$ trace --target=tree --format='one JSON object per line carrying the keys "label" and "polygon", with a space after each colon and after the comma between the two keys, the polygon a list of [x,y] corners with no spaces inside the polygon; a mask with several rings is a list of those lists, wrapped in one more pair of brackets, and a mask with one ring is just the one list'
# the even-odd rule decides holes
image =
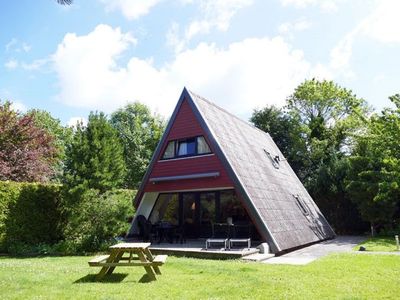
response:
{"label": "tree", "polygon": [[400,211],[400,106],[400,94],[389,97],[396,109],[385,109],[380,115],[376,114],[372,116],[366,133],[358,138],[356,150],[350,158],[350,171],[348,176],[347,189],[358,208],[364,220],[370,222],[371,226],[371,234],[374,235],[375,227],[384,225],[392,227],[396,212],[398,218]]}
{"label": "tree", "polygon": [[368,106],[364,100],[356,97],[351,91],[341,87],[331,81],[320,81],[314,79],[305,81],[296,88],[293,94],[288,97],[287,104],[283,109],[269,108],[259,111],[255,111],[251,119],[256,126],[264,130],[268,130],[271,135],[277,143],[297,174],[327,218],[339,233],[351,228],[359,231],[360,218],[354,205],[350,200],[347,194],[344,181],[346,177],[348,166],[347,158],[352,151],[356,135],[365,129],[365,116],[368,112]]}
{"label": "tree", "polygon": [[31,115],[22,115],[18,112],[12,110],[10,101],[3,104],[0,101],[0,180],[24,181],[31,182],[35,181],[42,182],[48,181],[53,175],[55,171],[53,166],[56,159],[57,151],[53,137],[44,130],[36,126],[34,119]]}
{"label": "tree", "polygon": [[67,144],[71,142],[73,133],[72,128],[68,127],[62,126],[60,120],[52,117],[50,113],[46,111],[37,109],[31,109],[26,114],[31,117],[32,117],[36,126],[46,131],[53,138],[56,151],[55,164],[56,176],[60,179],[62,175],[63,165],[66,157],[65,154]]}
{"label": "tree", "polygon": [[137,102],[129,104],[113,113],[111,117],[110,122],[117,132],[124,148],[124,157],[127,170],[127,175],[125,179],[125,187],[132,188],[138,188],[146,170],[156,147],[160,139],[165,127],[163,120],[158,115],[152,115],[149,108],[143,104]]}
{"label": "tree", "polygon": [[308,163],[309,157],[302,155],[307,153],[306,144],[303,137],[299,120],[286,113],[283,109],[272,106],[258,110],[254,110],[250,120],[256,127],[270,134],[272,138],[288,161],[290,162],[291,166],[301,179],[305,176],[301,172],[305,169],[304,165]]}
{"label": "tree", "polygon": [[71,144],[67,146],[66,156],[67,156],[65,168],[65,182],[67,186],[72,194],[76,192],[81,193],[88,189],[97,189],[102,193],[110,189],[122,187],[125,175],[125,166],[123,158],[123,148],[118,138],[116,130],[110,125],[106,117],[103,113],[90,113],[87,126],[86,128],[81,124],[77,125]]}

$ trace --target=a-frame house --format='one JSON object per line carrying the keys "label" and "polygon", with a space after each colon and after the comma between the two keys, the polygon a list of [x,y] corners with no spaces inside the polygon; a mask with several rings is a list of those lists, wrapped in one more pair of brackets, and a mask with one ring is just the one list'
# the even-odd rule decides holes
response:
{"label": "a-frame house", "polygon": [[[334,232],[268,133],[262,131],[203,98],[189,91],[185,88],[182,93],[162,138],[158,145],[135,199],[136,216],[142,215],[152,222],[165,221],[184,227],[187,238],[206,238],[211,236],[211,224],[230,222],[236,224],[250,224],[253,228],[252,237],[262,242],[268,242],[271,252],[276,253],[293,248],[334,237]],[[134,219],[130,232],[137,232],[137,223]]]}

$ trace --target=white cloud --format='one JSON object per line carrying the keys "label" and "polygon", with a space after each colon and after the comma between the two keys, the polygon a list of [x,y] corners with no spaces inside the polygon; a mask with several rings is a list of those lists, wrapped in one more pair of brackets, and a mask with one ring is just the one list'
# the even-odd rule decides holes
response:
{"label": "white cloud", "polygon": [[28,110],[26,106],[22,102],[18,101],[14,101],[11,103],[11,107],[14,111],[18,111],[23,113],[27,111]]}
{"label": "white cloud", "polygon": [[200,19],[191,22],[186,31],[186,37],[189,39],[198,34],[208,33],[213,27],[220,31],[225,31],[229,28],[231,19],[239,10],[252,4],[253,4],[253,0],[204,0],[200,2],[200,9],[202,16]]}
{"label": "white cloud", "polygon": [[11,50],[18,42],[19,41],[15,38],[13,38],[6,44],[5,48],[7,52]]}
{"label": "white cloud", "polygon": [[224,32],[228,30],[230,26],[231,20],[237,13],[240,10],[253,4],[253,0],[208,0],[194,1],[182,0],[181,4],[194,4],[198,6],[199,13],[199,17],[195,19],[187,25],[181,37],[179,35],[179,26],[174,22],[167,34],[167,44],[171,45],[175,48],[175,52],[178,52],[184,49],[188,42],[197,35],[210,33],[214,29]]}
{"label": "white cloud", "polygon": [[71,106],[102,110],[110,112],[130,101],[141,101],[165,116],[169,116],[184,85],[216,102],[220,105],[239,115],[249,117],[253,108],[271,104],[282,105],[287,97],[299,83],[306,78],[321,75],[323,67],[312,66],[305,60],[302,52],[294,49],[281,38],[261,38],[247,39],[231,44],[225,48],[220,48],[213,44],[202,43],[192,49],[188,49],[176,54],[175,58],[160,67],[155,67],[151,58],[145,59],[133,56],[124,67],[117,64],[117,58],[131,46],[129,35],[105,25],[99,25],[94,31],[83,37],[67,33],[53,57],[54,66],[59,78],[60,89],[59,100]]}
{"label": "white cloud", "polygon": [[136,19],[149,13],[150,9],[157,4],[163,0],[101,0],[101,2],[105,4],[106,10],[111,11],[120,10],[125,17],[131,20]]}
{"label": "white cloud", "polygon": [[330,66],[334,69],[343,73],[347,77],[356,77],[350,67],[350,62],[353,52],[354,45],[358,37],[364,36],[382,43],[400,43],[400,22],[400,18],[398,18],[398,12],[400,9],[400,2],[396,0],[382,0],[380,1],[375,1],[373,6],[371,6],[371,13],[356,25],[350,32],[345,35],[331,51],[331,59]]}
{"label": "white cloud", "polygon": [[68,120],[67,125],[67,126],[72,127],[76,127],[77,125],[77,123],[82,123],[83,126],[86,126],[87,124],[87,119],[83,117],[72,117]]}
{"label": "white cloud", "polygon": [[27,53],[28,52],[30,51],[32,47],[30,47],[32,46],[28,44],[24,42],[23,44],[22,42],[22,47],[21,45],[23,51]]}
{"label": "white cloud", "polygon": [[304,18],[300,18],[292,22],[286,22],[281,24],[278,28],[279,33],[282,34],[287,34],[291,35],[293,32],[297,32],[302,31],[309,29],[312,25],[312,23],[308,20]]}
{"label": "white cloud", "polygon": [[7,61],[4,65],[7,69],[12,70],[16,69],[18,67],[19,63],[18,61],[14,59],[11,59]]}
{"label": "white cloud", "polygon": [[21,67],[26,70],[29,71],[34,71],[39,70],[49,62],[49,59],[45,58],[46,59],[37,59],[30,63],[21,63]]}
{"label": "white cloud", "polygon": [[32,47],[28,44],[25,42],[20,43],[17,38],[13,38],[5,45],[6,52],[14,51],[15,52],[24,52],[26,53],[30,51]]}
{"label": "white cloud", "polygon": [[293,6],[297,8],[305,8],[311,6],[318,6],[322,11],[327,12],[336,12],[338,9],[338,5],[340,2],[344,2],[344,0],[280,0],[281,4],[284,6]]}
{"label": "white cloud", "polygon": [[377,2],[377,6],[372,12],[362,23],[360,27],[360,31],[364,34],[371,38],[383,43],[400,43],[400,20],[399,16],[400,6],[400,1],[396,0],[382,0]]}

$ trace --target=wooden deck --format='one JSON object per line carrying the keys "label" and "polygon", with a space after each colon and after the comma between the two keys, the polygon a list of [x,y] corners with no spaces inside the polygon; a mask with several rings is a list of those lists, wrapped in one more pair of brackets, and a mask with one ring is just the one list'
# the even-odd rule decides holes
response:
{"label": "wooden deck", "polygon": [[151,252],[155,254],[164,254],[176,256],[180,256],[200,258],[213,259],[237,259],[253,254],[260,252],[254,245],[249,249],[240,247],[236,247],[230,250],[225,250],[222,248],[213,248],[206,250],[205,247],[205,240],[199,239],[197,240],[189,240],[185,243],[182,244],[178,243],[152,243],[150,247]]}

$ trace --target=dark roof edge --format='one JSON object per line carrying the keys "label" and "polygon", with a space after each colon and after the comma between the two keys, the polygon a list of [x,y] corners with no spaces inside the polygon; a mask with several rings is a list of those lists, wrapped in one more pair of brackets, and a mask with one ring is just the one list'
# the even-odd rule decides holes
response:
{"label": "dark roof edge", "polygon": [[153,154],[152,158],[148,167],[147,168],[145,175],[144,175],[139,188],[134,199],[133,203],[136,207],[139,205],[140,199],[151,172],[162,149],[162,147],[175,121],[176,117],[184,99],[185,99],[185,96],[190,96],[185,86],[178,101],[178,102],[176,106],[165,130],[162,136],[162,137],[157,145],[156,149]]}
{"label": "dark roof edge", "polygon": [[[203,117],[201,112],[196,103],[193,99],[190,93],[188,93],[188,102],[203,129],[207,134],[209,138],[215,149],[217,156],[220,158],[221,162],[227,171],[236,186],[239,190],[243,197],[247,202],[248,206],[256,217],[256,221],[262,226],[258,226],[266,229],[266,239],[272,242],[274,244],[270,246],[273,253],[282,251],[278,244],[271,233],[268,227],[263,220],[258,211],[254,206],[251,199],[248,195],[248,193],[246,189],[240,180],[228,159],[222,148],[219,144],[216,138],[214,133]],[[253,128],[259,129],[249,124],[237,117],[227,112],[230,115]],[[193,93],[197,97],[218,108],[221,109],[221,108],[199,96]],[[183,90],[187,92],[186,88]]]}

